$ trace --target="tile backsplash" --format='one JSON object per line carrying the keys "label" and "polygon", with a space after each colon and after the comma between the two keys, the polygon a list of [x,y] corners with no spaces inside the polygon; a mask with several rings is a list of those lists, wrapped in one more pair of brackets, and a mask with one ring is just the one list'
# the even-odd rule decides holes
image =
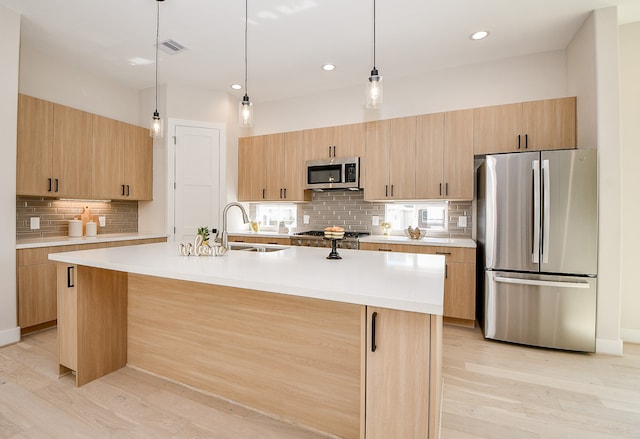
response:
{"label": "tile backsplash", "polygon": [[[381,227],[372,225],[372,216],[378,216],[381,223],[385,218],[385,202],[371,202],[365,201],[363,191],[346,191],[337,191],[313,192],[311,203],[302,203],[297,206],[297,231],[321,230],[325,227],[335,225],[344,227],[348,231],[368,232],[375,235],[383,234]],[[448,214],[448,230],[440,232],[429,232],[429,236],[448,238],[472,238],[472,201],[449,201]],[[460,216],[467,216],[467,224],[465,228],[458,227],[458,220]],[[309,224],[303,224],[304,215],[309,215]]]}
{"label": "tile backsplash", "polygon": [[[98,216],[104,216],[106,221],[106,227],[98,227],[98,234],[123,233],[134,233],[138,231],[138,201],[113,201],[109,202],[97,201],[83,201],[79,200],[67,201],[41,197],[16,196],[16,239],[23,239],[68,236],[68,220],[75,218],[82,213],[85,206],[89,206],[91,213],[98,222]],[[30,230],[30,221],[32,217],[40,217],[40,230]]]}

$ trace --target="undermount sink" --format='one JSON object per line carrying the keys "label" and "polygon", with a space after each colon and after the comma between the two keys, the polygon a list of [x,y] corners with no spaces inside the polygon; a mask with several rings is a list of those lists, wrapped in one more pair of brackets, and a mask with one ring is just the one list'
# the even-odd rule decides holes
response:
{"label": "undermount sink", "polygon": [[229,250],[239,251],[258,252],[275,252],[286,249],[287,247],[266,246],[253,244],[237,243],[229,243]]}

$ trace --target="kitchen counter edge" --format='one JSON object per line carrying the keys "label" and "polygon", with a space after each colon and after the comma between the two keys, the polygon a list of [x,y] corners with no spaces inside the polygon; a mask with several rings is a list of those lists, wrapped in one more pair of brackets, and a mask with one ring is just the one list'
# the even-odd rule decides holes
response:
{"label": "kitchen counter edge", "polygon": [[122,233],[117,234],[110,234],[98,235],[95,237],[89,237],[73,238],[64,236],[48,238],[26,239],[21,239],[16,241],[16,250],[33,248],[50,247],[91,244],[98,243],[123,241],[132,240],[147,239],[166,238],[168,235],[156,234]]}

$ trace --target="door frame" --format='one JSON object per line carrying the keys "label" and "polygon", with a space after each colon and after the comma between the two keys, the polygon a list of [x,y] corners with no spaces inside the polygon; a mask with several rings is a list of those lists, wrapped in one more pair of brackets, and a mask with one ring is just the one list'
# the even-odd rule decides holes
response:
{"label": "door frame", "polygon": [[[216,129],[220,131],[220,177],[219,200],[226,200],[227,188],[227,174],[226,170],[227,160],[227,154],[226,133],[225,124],[221,123],[213,123],[172,118],[168,118],[167,145],[167,162],[166,179],[167,201],[166,220],[168,241],[175,242],[175,197],[174,182],[175,176],[176,132],[177,126],[182,126],[196,128],[203,128]],[[218,218],[218,223],[221,224],[221,218]]]}

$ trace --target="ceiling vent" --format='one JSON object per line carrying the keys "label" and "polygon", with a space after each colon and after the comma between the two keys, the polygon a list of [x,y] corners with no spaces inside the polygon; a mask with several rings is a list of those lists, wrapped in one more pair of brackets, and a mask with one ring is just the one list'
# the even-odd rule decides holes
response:
{"label": "ceiling vent", "polygon": [[159,43],[159,48],[170,55],[175,55],[188,49],[182,45],[174,40],[169,39]]}

